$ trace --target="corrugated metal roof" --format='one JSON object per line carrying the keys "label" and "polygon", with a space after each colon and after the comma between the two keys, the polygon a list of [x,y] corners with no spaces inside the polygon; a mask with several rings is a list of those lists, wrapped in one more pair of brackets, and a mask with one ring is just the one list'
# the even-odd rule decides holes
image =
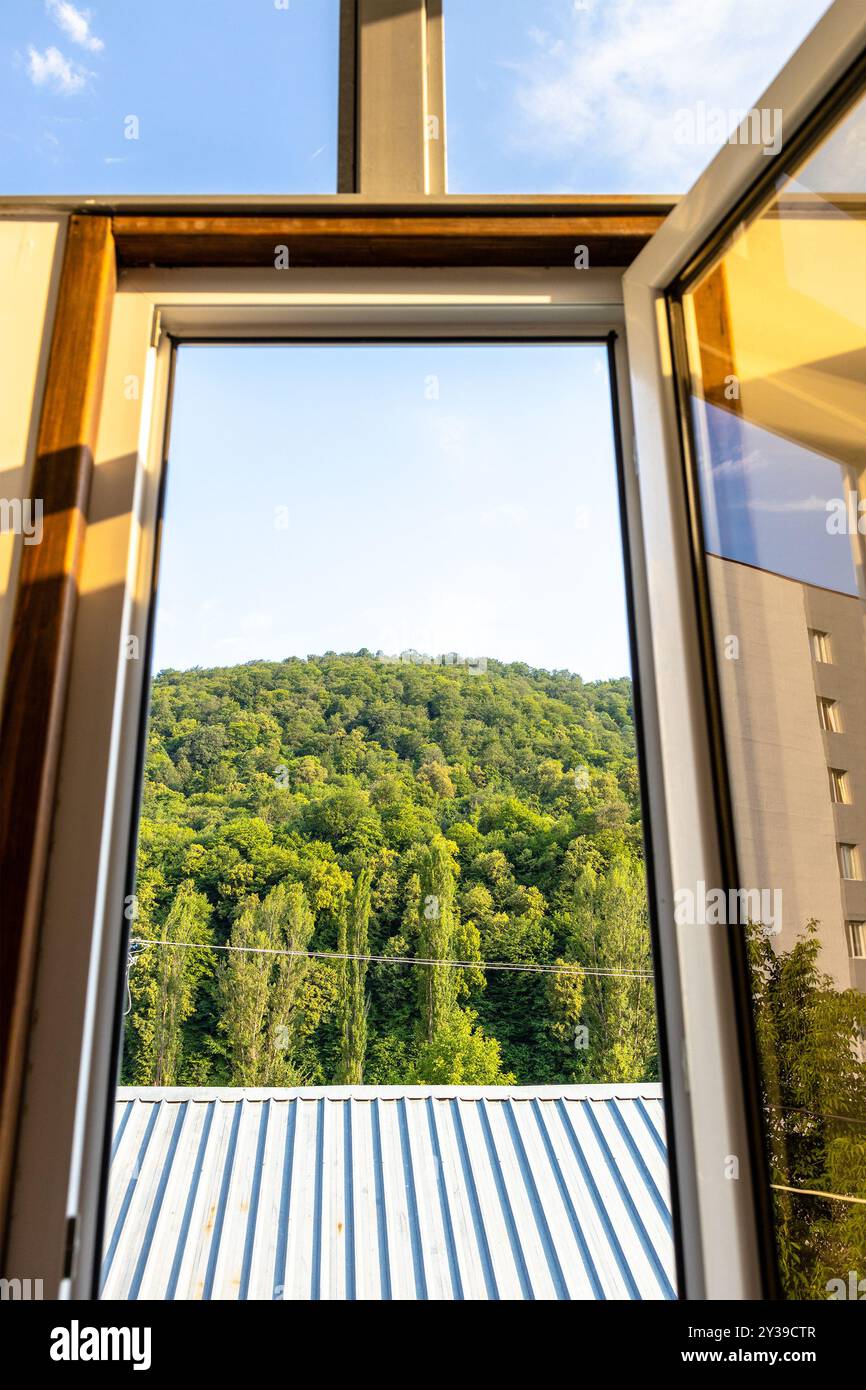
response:
{"label": "corrugated metal roof", "polygon": [[103,1267],[104,1299],[673,1299],[675,1276],[661,1090],[657,1085],[573,1087],[408,1088],[362,1087],[268,1090],[120,1089],[117,1096]]}

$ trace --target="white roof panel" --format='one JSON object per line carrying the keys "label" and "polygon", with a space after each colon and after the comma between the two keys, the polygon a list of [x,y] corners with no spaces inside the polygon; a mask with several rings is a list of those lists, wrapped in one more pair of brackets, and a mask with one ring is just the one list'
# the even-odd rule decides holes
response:
{"label": "white roof panel", "polygon": [[282,1090],[123,1088],[117,1094],[103,1268],[104,1299],[671,1299],[676,1293],[661,1088],[654,1084],[598,1086],[454,1088],[337,1087]]}

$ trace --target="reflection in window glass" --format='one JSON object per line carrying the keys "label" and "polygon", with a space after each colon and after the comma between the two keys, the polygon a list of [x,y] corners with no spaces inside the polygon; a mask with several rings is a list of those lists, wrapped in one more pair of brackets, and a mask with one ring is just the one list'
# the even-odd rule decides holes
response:
{"label": "reflection in window glass", "polygon": [[604,344],[433,344],[179,348],[138,851],[123,1058],[106,1217],[103,1287],[105,1298],[675,1298],[672,1242],[607,353]]}
{"label": "reflection in window glass", "polygon": [[704,399],[693,398],[695,432],[698,443],[706,544],[710,552],[815,585],[856,595],[858,591],[854,555],[850,546],[838,544],[838,533],[814,522],[817,515],[822,524],[846,492],[846,468],[835,460],[806,449]]}
{"label": "reflection in window glass", "polygon": [[689,187],[827,8],[826,0],[671,0],[445,0],[449,191],[459,193],[679,193]]}
{"label": "reflection in window glass", "polygon": [[0,11],[0,193],[9,194],[333,193],[336,188],[336,157],[339,0],[294,0],[290,5],[251,4],[246,0],[153,0],[137,5],[97,1],[91,5],[7,0]]}
{"label": "reflection in window glass", "polygon": [[842,731],[841,714],[837,702],[828,698],[818,696],[817,702],[820,724],[822,729],[826,732],[838,733]]}
{"label": "reflection in window glass", "polygon": [[832,799],[837,803],[846,804],[850,803],[850,795],[846,771],[830,767],[829,772]]}
{"label": "reflection in window glass", "polygon": [[860,862],[859,848],[856,844],[842,843],[838,845],[840,872],[844,879],[854,880],[862,878]]}
{"label": "reflection in window glass", "polygon": [[809,633],[812,646],[813,659],[824,664],[829,664],[832,660],[830,648],[830,638],[828,633],[810,629]]}
{"label": "reflection in window glass", "polygon": [[866,645],[864,641],[864,499],[866,492],[866,220],[866,104],[861,100],[804,163],[789,172],[763,211],[738,231],[684,297],[683,308],[692,391],[691,415],[717,651],[736,633],[738,659],[717,661],[741,881],[781,893],[781,931],[750,930],[754,1011],[761,1058],[781,1272],[788,1296],[821,1298],[866,1263],[866,966],[861,948],[866,899],[861,847],[866,841],[866,806],[850,789],[866,785]]}

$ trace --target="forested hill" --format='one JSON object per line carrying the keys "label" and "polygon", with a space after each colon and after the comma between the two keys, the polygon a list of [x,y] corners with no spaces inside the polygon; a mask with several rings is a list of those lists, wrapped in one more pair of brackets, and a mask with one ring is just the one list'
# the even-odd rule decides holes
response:
{"label": "forested hill", "polygon": [[[133,950],[124,1079],[143,1084],[460,1083],[634,1080],[655,1075],[655,1046],[630,680],[587,683],[575,675],[489,661],[487,669],[389,663],[363,653],[161,674],[153,684],[132,936],[155,942]],[[335,961],[310,957],[310,951],[471,962],[470,968]],[[482,962],[584,966],[594,974],[485,970]],[[162,941],[245,947],[227,953],[161,945]]]}

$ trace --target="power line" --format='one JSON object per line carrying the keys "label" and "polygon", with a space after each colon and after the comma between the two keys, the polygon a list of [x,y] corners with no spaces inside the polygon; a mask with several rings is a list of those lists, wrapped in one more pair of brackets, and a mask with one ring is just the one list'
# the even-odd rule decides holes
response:
{"label": "power line", "polygon": [[799,1188],[772,1183],[769,1185],[773,1190],[798,1195],[807,1195],[844,1203],[866,1205],[866,1198],[858,1196],[850,1196],[818,1190]]}
{"label": "power line", "polygon": [[775,1111],[842,1123],[866,1125],[866,1117],[847,1116],[831,1112],[816,1112],[807,1108],[779,1105],[772,1102],[767,1102],[768,1108]]}
{"label": "power line", "polygon": [[407,966],[448,966],[456,968],[556,974],[574,976],[582,975],[617,978],[652,978],[652,972],[584,968],[578,965],[525,964],[509,962],[464,961],[351,953],[252,947],[223,944],[171,941],[163,939],[132,938],[130,944],[144,947],[154,945],[185,949],[195,949],[295,957],[340,961],[356,961]]}

